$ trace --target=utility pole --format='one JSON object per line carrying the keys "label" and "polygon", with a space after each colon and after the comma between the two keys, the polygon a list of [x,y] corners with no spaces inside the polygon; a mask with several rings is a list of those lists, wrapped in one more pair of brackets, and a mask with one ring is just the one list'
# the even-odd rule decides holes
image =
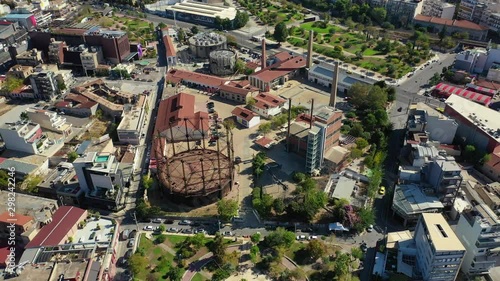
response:
{"label": "utility pole", "polygon": [[139,233],[139,229],[138,222],[136,216],[136,212],[134,210],[133,215],[136,226],[137,233],[138,231]]}

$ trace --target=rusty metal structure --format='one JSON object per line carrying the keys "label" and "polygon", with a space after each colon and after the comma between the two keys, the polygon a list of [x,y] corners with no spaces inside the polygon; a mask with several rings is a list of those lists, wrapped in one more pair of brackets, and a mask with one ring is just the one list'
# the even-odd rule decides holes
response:
{"label": "rusty metal structure", "polygon": [[185,118],[176,122],[177,126],[170,126],[165,132],[156,132],[155,142],[154,146],[157,164],[157,178],[162,187],[163,194],[173,202],[185,204],[196,207],[213,203],[224,197],[232,188],[234,181],[234,162],[233,135],[231,131],[223,126],[220,119],[215,118],[209,118],[208,122],[201,117]]}

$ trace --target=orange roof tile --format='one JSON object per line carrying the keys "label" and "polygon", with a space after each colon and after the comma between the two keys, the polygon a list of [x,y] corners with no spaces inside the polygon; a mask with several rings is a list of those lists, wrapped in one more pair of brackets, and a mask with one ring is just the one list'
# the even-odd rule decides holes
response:
{"label": "orange roof tile", "polygon": [[286,75],[295,70],[306,67],[306,60],[301,56],[291,56],[286,60],[277,62],[272,65],[265,68],[251,75],[251,76],[256,78],[264,82],[270,82],[278,78]]}
{"label": "orange roof tile", "polygon": [[168,34],[164,36],[163,35],[163,40],[166,50],[166,56],[169,57],[176,56],[176,51],[173,42],[172,43],[172,39]]}
{"label": "orange roof tile", "polygon": [[13,217],[12,215],[11,217],[10,212],[6,211],[4,213],[0,214],[0,222],[7,223],[15,223],[16,225],[23,226],[27,223],[33,220],[33,217],[29,216],[27,216],[15,213]]}
{"label": "orange roof tile", "polygon": [[250,110],[242,107],[235,107],[235,109],[231,112],[233,116],[236,116],[241,118],[249,122],[255,117],[258,115],[256,114]]}
{"label": "orange roof tile", "polygon": [[272,95],[268,93],[260,93],[256,96],[254,98],[256,101],[254,106],[255,106],[262,109],[268,109],[268,108],[280,106],[286,103],[286,100],[280,97]]}
{"label": "orange roof tile", "polygon": [[488,30],[488,28],[472,22],[471,21],[463,20],[454,20],[434,17],[426,16],[420,14],[415,16],[414,20],[416,21],[427,22],[440,25],[452,26],[461,28],[465,29],[476,30]]}
{"label": "orange roof tile", "polygon": [[175,83],[185,80],[188,82],[193,82],[210,86],[211,87],[218,87],[228,81],[227,80],[220,78],[212,76],[199,73],[182,70],[177,69],[173,69],[167,73],[167,81]]}

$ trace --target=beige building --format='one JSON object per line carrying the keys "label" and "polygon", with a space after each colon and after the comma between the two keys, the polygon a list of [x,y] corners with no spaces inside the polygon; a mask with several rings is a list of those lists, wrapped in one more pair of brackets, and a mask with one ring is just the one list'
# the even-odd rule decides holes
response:
{"label": "beige building", "polygon": [[27,79],[30,75],[34,73],[34,68],[31,66],[25,66],[17,64],[10,68],[10,69],[7,75],[12,76],[19,79]]}
{"label": "beige building", "polygon": [[102,53],[102,48],[93,46],[88,49],[86,49],[80,54],[81,62],[82,60],[82,65],[87,74],[94,74],[99,65],[104,61],[103,52]]}

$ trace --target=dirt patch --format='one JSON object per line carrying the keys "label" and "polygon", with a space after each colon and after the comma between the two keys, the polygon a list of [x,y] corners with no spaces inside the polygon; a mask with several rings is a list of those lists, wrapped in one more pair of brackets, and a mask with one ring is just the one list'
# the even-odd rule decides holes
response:
{"label": "dirt patch", "polygon": [[0,106],[0,116],[1,116],[12,109],[15,105],[11,104],[1,103]]}
{"label": "dirt patch", "polygon": [[90,140],[99,138],[105,134],[107,130],[110,123],[109,121],[94,120],[94,123],[89,128],[82,136],[79,140]]}

